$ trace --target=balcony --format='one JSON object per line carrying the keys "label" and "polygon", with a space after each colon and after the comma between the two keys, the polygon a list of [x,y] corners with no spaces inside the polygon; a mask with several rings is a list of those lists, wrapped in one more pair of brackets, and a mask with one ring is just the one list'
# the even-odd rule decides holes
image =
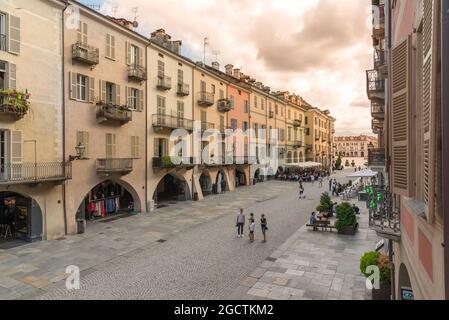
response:
{"label": "balcony", "polygon": [[296,118],[293,122],[293,127],[297,127],[295,128],[301,127],[302,123],[302,121],[297,119]]}
{"label": "balcony", "polygon": [[72,178],[72,164],[69,162],[50,162],[48,163],[32,163],[10,164],[4,164],[0,165],[0,185],[23,184],[36,184],[46,182],[61,182]]}
{"label": "balcony", "polygon": [[401,240],[400,219],[400,211],[392,207],[392,197],[390,193],[383,190],[375,190],[374,194],[371,197],[369,215],[369,225],[372,230],[376,231],[377,235],[380,237],[398,242]]}
{"label": "balcony", "polygon": [[185,129],[188,131],[193,131],[193,121],[188,119],[181,118],[176,116],[167,115],[163,114],[153,114],[152,118],[153,129],[154,127],[156,131],[161,131],[167,129],[173,130],[178,129]]}
{"label": "balcony", "polygon": [[257,157],[255,156],[235,156],[233,157],[234,161],[234,164],[240,165],[243,164],[256,164],[257,162]]}
{"label": "balcony", "polygon": [[293,148],[298,149],[303,147],[303,145],[302,141],[294,141],[292,144]]}
{"label": "balcony", "polygon": [[376,70],[382,69],[387,67],[387,54],[386,50],[376,49],[374,51],[374,66]]}
{"label": "balcony", "polygon": [[219,112],[228,112],[232,110],[233,109],[232,102],[231,100],[227,99],[221,99],[217,101],[217,108]]}
{"label": "balcony", "polygon": [[372,1],[373,7],[373,38],[382,39],[385,37],[385,5],[379,3],[379,1],[378,0],[376,1]]}
{"label": "balcony", "polygon": [[20,92],[13,90],[0,90],[0,115],[4,115],[11,116],[15,120],[20,120],[26,115],[30,108],[29,97],[31,96],[27,93]]}
{"label": "balcony", "polygon": [[198,95],[197,100],[199,105],[203,107],[209,107],[215,104],[214,94],[209,92],[199,92]]}
{"label": "balcony", "polygon": [[147,71],[145,67],[144,66],[136,65],[132,65],[128,67],[128,79],[131,81],[139,81],[137,82],[146,81],[147,79]]}
{"label": "balcony", "polygon": [[165,156],[163,157],[153,157],[152,162],[152,168],[155,169],[172,169],[176,168],[181,169],[188,169],[186,170],[192,169],[195,165],[194,160],[192,157],[188,158],[179,158],[179,163],[175,164],[170,156]]}
{"label": "balcony", "polygon": [[202,122],[201,125],[201,131],[204,132],[208,130],[209,130],[215,129],[215,124],[207,122]]}
{"label": "balcony", "polygon": [[384,119],[385,117],[385,112],[384,103],[381,101],[372,101],[371,104],[371,114],[373,118],[378,119]]}
{"label": "balcony", "polygon": [[157,78],[157,89],[162,91],[166,91],[171,89],[171,77],[166,76],[162,75],[159,75]]}
{"label": "balcony", "polygon": [[177,95],[180,96],[188,96],[190,93],[190,85],[188,84],[182,83],[178,83],[177,88]]}
{"label": "balcony", "polygon": [[269,111],[269,118],[272,119],[274,118],[274,112],[273,111]]}
{"label": "balcony", "polygon": [[313,149],[313,145],[309,144],[306,144],[305,146],[306,150],[311,152]]}
{"label": "balcony", "polygon": [[370,148],[368,151],[368,164],[370,167],[375,166],[385,167],[386,163],[386,153],[384,148]]}
{"label": "balcony", "polygon": [[383,130],[384,128],[384,120],[378,119],[372,119],[372,127],[375,128],[380,129],[378,130]]}
{"label": "balcony", "polygon": [[125,175],[131,173],[133,170],[133,159],[129,158],[110,158],[108,159],[97,159],[96,170],[99,175],[106,175],[114,174]]}
{"label": "balcony", "polygon": [[380,99],[384,99],[385,97],[385,84],[384,80],[381,80],[379,74],[377,70],[367,70],[366,72],[367,86],[367,94],[369,99],[373,99],[375,98]]}
{"label": "balcony", "polygon": [[127,108],[128,107],[119,106],[111,104],[107,104],[100,102],[97,105],[97,111],[96,116],[98,123],[103,123],[108,122],[113,123],[124,124],[132,121],[132,111]]}
{"label": "balcony", "polygon": [[87,45],[76,42],[72,47],[72,59],[85,64],[92,66],[99,64],[99,49],[92,46]]}

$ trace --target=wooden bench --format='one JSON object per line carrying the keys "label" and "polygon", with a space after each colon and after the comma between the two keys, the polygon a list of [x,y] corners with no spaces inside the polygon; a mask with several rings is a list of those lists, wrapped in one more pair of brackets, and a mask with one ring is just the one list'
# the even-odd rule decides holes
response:
{"label": "wooden bench", "polygon": [[330,224],[330,221],[318,221],[314,224],[308,224],[305,226],[314,228],[314,231],[316,231],[320,229],[321,227],[321,231],[328,231],[328,229],[331,233],[335,227]]}

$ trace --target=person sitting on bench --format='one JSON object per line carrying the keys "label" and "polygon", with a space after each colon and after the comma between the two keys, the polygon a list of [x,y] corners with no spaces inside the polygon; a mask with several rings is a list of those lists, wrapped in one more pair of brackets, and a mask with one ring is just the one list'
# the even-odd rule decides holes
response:
{"label": "person sitting on bench", "polygon": [[353,208],[354,212],[356,215],[360,215],[360,209],[354,204],[353,203]]}
{"label": "person sitting on bench", "polygon": [[316,213],[314,212],[312,212],[309,222],[311,226],[312,224],[314,227],[314,231],[318,230],[317,229],[316,224],[317,224],[317,220]]}

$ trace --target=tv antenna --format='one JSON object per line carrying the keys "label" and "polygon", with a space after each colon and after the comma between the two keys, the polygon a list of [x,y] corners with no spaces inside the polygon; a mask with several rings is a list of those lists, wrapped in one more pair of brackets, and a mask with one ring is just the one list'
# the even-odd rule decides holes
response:
{"label": "tv antenna", "polygon": [[88,4],[87,6],[91,9],[96,11],[100,11],[101,7],[99,4]]}
{"label": "tv antenna", "polygon": [[134,22],[136,22],[138,17],[138,9],[140,8],[136,7],[134,7],[133,6],[132,11],[134,14]]}
{"label": "tv antenna", "polygon": [[206,64],[206,48],[209,44],[209,39],[210,38],[206,37],[204,39],[203,55],[203,63]]}
{"label": "tv antenna", "polygon": [[115,18],[118,10],[118,6],[113,6],[111,9],[112,16]]}
{"label": "tv antenna", "polygon": [[213,50],[212,53],[213,54],[215,58],[215,62],[218,62],[218,57],[220,56],[221,52],[218,50]]}

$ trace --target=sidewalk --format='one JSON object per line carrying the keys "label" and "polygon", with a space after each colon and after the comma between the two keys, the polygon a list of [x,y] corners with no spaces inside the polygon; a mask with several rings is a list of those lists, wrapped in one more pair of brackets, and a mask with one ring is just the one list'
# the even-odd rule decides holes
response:
{"label": "sidewalk", "polygon": [[367,251],[373,251],[378,239],[374,231],[368,229],[368,211],[362,202],[351,201],[360,207],[361,215],[359,219],[360,228],[356,236],[346,236],[328,232],[315,232],[304,226],[299,230],[245,279],[228,299],[267,300],[361,300],[371,299],[371,292],[365,289],[366,278],[359,271],[360,257]]}

